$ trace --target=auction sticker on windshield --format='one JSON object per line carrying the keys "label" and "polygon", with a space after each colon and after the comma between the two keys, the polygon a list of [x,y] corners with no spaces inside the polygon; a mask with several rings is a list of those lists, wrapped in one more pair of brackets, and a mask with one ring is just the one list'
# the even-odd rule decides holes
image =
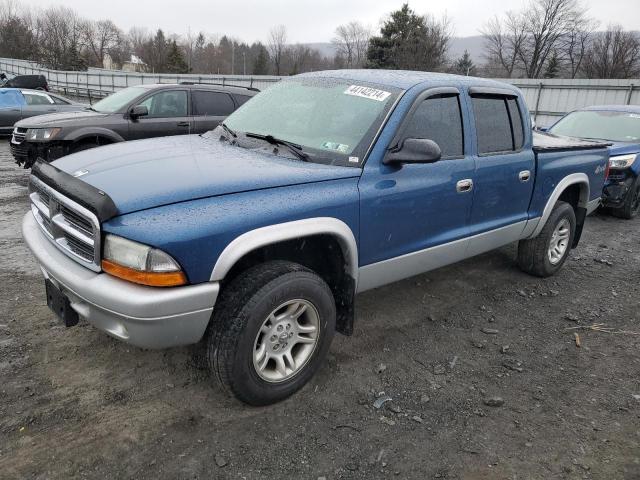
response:
{"label": "auction sticker on windshield", "polygon": [[369,99],[379,101],[383,101],[388,98],[391,93],[386,91],[363,86],[352,85],[343,93],[345,94]]}

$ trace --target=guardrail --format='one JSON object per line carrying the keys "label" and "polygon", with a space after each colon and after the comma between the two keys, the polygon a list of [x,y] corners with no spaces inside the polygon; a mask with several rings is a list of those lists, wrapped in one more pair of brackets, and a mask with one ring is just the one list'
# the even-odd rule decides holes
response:
{"label": "guardrail", "polygon": [[146,84],[191,82],[198,83],[207,83],[225,85],[235,85],[254,88],[263,89],[276,82],[280,81],[282,77],[272,76],[206,75],[190,74],[158,74],[118,71],[92,68],[86,71],[69,71],[46,69],[30,61],[0,58],[0,72],[15,75],[43,75],[47,77],[50,89],[66,95],[88,99],[90,103],[94,101],[105,97],[121,89],[131,86]]}
{"label": "guardrail", "polygon": [[[144,73],[97,69],[91,69],[82,72],[45,69],[31,61],[0,58],[0,71],[16,75],[25,74],[42,74],[46,76],[52,89],[67,95],[88,99],[90,103],[123,88],[142,84],[191,82],[246,86],[263,89],[283,78],[278,76],[208,75],[186,74],[166,74]],[[592,105],[615,104],[640,105],[640,79],[619,80],[581,79],[518,79],[508,78],[498,80],[513,84],[522,90],[528,106],[538,125],[544,126],[552,123],[559,117],[570,111]]]}

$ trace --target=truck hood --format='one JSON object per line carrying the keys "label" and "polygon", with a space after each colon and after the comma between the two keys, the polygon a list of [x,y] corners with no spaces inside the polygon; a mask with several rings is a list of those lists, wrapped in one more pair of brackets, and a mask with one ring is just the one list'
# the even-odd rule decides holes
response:
{"label": "truck hood", "polygon": [[361,176],[361,169],[357,168],[310,163],[278,156],[259,150],[247,150],[210,137],[189,135],[157,138],[114,144],[69,155],[52,163],[57,168],[77,177],[109,195],[115,204],[119,214],[124,214],[168,204],[208,197],[263,189]]}
{"label": "truck hood", "polygon": [[82,125],[89,120],[99,119],[113,114],[100,113],[84,109],[82,105],[77,105],[78,111],[63,112],[40,115],[21,120],[15,124],[16,127],[27,128],[63,127],[70,124]]}
{"label": "truck hood", "polygon": [[610,155],[613,156],[629,154],[640,153],[640,144],[636,143],[622,142],[614,142],[609,148]]}

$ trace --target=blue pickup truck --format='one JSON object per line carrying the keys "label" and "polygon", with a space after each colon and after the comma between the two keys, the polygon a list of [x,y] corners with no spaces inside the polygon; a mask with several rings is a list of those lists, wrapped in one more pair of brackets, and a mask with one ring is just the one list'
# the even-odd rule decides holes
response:
{"label": "blue pickup truck", "polygon": [[73,154],[49,164],[36,162],[30,180],[31,211],[23,220],[23,236],[43,269],[48,306],[69,326],[81,318],[120,340],[149,349],[199,343],[206,363],[225,388],[247,404],[269,404],[285,398],[303,386],[322,365],[335,331],[348,335],[354,330],[354,295],[518,241],[518,264],[525,272],[543,277],[557,273],[579,240],[586,216],[599,205],[608,159],[607,144],[532,133],[530,117],[519,90],[506,84],[476,78],[416,72],[342,70],[305,74],[280,82],[255,97],[207,134],[127,142]]}

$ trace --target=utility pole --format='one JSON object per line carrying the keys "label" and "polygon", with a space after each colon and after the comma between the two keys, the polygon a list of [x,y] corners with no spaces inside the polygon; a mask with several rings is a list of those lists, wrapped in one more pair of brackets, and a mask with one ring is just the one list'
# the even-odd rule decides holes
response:
{"label": "utility pole", "polygon": [[243,59],[243,75],[247,76],[246,75],[246,52],[243,51],[242,53]]}

